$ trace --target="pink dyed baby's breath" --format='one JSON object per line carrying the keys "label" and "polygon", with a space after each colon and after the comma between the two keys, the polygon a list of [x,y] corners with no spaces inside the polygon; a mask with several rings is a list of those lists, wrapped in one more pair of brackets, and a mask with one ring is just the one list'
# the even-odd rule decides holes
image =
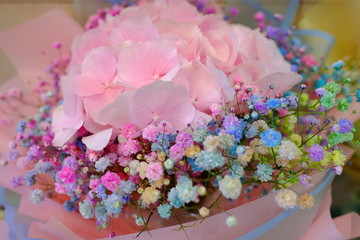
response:
{"label": "pink dyed baby's breath", "polygon": [[91,179],[89,184],[90,188],[94,190],[98,188],[98,187],[101,182],[99,179]]}
{"label": "pink dyed baby's breath", "polygon": [[130,139],[136,132],[136,126],[132,124],[129,124],[125,125],[122,129],[122,134],[126,139]]}
{"label": "pink dyed baby's breath", "polygon": [[65,183],[73,183],[75,180],[76,175],[74,169],[68,166],[64,166],[61,171],[58,172],[58,175],[61,180]]}
{"label": "pink dyed baby's breath", "polygon": [[127,156],[126,157],[136,153],[140,150],[140,148],[137,140],[128,140],[128,141],[121,143],[118,148],[118,153],[123,156]]}
{"label": "pink dyed baby's breath", "polygon": [[170,155],[171,159],[175,160],[176,161],[181,160],[183,157],[185,153],[185,152],[184,148],[180,147],[180,146],[176,144],[174,145],[170,148]]}
{"label": "pink dyed baby's breath", "polygon": [[153,181],[160,180],[162,178],[163,174],[163,170],[162,166],[158,163],[151,163],[147,166],[146,171],[146,177],[151,180]]}
{"label": "pink dyed baby's breath", "polygon": [[149,125],[145,128],[143,129],[142,134],[143,138],[150,141],[155,141],[157,136],[158,136],[160,132],[159,128],[151,124],[152,125]]}
{"label": "pink dyed baby's breath", "polygon": [[55,191],[60,194],[66,194],[66,188],[63,184],[56,182],[55,185]]}
{"label": "pink dyed baby's breath", "polygon": [[101,177],[101,181],[105,187],[111,191],[116,191],[118,188],[120,184],[120,178],[116,173],[108,172],[103,176]]}

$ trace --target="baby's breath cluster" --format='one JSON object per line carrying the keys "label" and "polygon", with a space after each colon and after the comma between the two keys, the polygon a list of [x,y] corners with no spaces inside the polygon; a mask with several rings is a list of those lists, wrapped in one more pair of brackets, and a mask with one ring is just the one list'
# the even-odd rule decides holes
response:
{"label": "baby's breath cluster", "polygon": [[[220,202],[231,201],[246,197],[254,199],[264,196],[270,190],[277,190],[275,200],[281,208],[287,209],[298,206],[302,209],[313,207],[314,197],[307,193],[301,195],[291,190],[292,184],[299,183],[307,187],[312,186],[312,174],[316,171],[333,170],[339,174],[346,161],[346,156],[339,144],[351,141],[355,130],[352,122],[345,118],[335,119],[332,114],[333,110],[348,111],[351,102],[348,93],[344,97],[343,90],[351,82],[342,72],[343,62],[339,61],[332,66],[333,74],[314,89],[308,80],[295,86],[292,91],[280,92],[279,85],[270,84],[264,87],[246,83],[246,78],[240,70],[227,75],[218,69],[205,74],[220,75],[225,78],[234,97],[231,101],[213,101],[210,95],[199,107],[195,96],[192,104],[197,106],[198,120],[187,123],[187,127],[179,132],[170,121],[151,121],[141,130],[132,122],[120,125],[113,124],[113,135],[105,146],[99,150],[86,146],[92,135],[89,125],[99,126],[86,120],[72,135],[71,139],[61,146],[53,145],[54,135],[50,128],[55,124],[51,114],[58,105],[59,98],[58,81],[68,59],[52,65],[49,69],[55,83],[53,92],[39,91],[43,98],[43,104],[35,117],[22,120],[18,123],[16,140],[10,144],[10,151],[6,163],[16,162],[29,170],[25,175],[14,177],[11,184],[15,187],[25,186],[33,188],[30,201],[38,205],[48,197],[57,198],[61,195],[67,195],[68,200],[63,202],[65,210],[78,212],[86,219],[95,219],[98,228],[107,228],[112,220],[129,208],[134,214],[134,221],[145,230],[151,217],[155,215],[164,219],[177,219],[182,227],[179,209],[195,219],[204,219],[220,208]],[[276,40],[283,54],[292,65],[293,70],[304,74],[317,68],[317,62],[294,42],[287,44],[282,36],[287,34],[275,28],[265,27],[262,14],[257,14],[257,18],[268,37]],[[231,227],[237,224],[236,216],[230,215],[225,222]],[[263,187],[262,194],[255,193],[251,195],[251,189]],[[85,103],[89,104],[90,98],[86,93],[81,93]],[[104,87],[104,94],[111,89],[110,83]],[[150,212],[149,217],[144,218],[143,211]],[[124,87],[114,83],[113,88]],[[129,90],[129,96],[138,96]],[[197,64],[196,74],[201,64]],[[183,67],[187,71],[188,64]]]}

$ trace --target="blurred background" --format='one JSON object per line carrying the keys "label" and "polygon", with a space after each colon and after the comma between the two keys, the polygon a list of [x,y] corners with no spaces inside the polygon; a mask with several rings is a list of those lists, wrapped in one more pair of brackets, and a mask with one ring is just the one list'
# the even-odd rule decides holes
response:
{"label": "blurred background", "polygon": [[[360,52],[360,25],[358,18],[360,11],[360,0],[257,0],[256,2],[260,4],[272,13],[280,13],[286,16],[289,25],[291,24],[295,25],[297,29],[316,29],[327,33],[333,36],[335,41],[331,49],[323,46],[325,44],[315,45],[313,50],[319,50],[323,56],[327,55],[326,64],[330,64],[335,61],[341,59],[351,62],[351,64],[359,68]],[[109,1],[101,0],[0,0],[0,31],[3,31],[44,13],[52,9],[59,8],[63,10],[79,22],[83,24],[91,13],[95,12],[97,8],[101,7],[110,6],[112,2],[120,2],[115,0]],[[333,194],[332,215],[335,217],[353,211],[360,213],[360,148],[351,158],[342,175],[336,177],[333,186]],[[240,11],[237,21],[249,26],[255,27],[255,22],[252,16],[256,11],[251,4],[252,0],[219,0],[226,7],[237,6]],[[0,52],[0,84],[14,75],[15,71],[2,52]],[[353,72],[351,78],[355,81],[359,81],[360,76],[359,72]],[[294,2],[298,4],[296,9],[289,9]],[[288,9],[292,13],[290,17],[285,14]],[[356,136],[356,140],[360,140],[360,130]],[[0,218],[3,218],[2,212],[0,206]],[[360,122],[357,122],[357,128],[360,129]]]}

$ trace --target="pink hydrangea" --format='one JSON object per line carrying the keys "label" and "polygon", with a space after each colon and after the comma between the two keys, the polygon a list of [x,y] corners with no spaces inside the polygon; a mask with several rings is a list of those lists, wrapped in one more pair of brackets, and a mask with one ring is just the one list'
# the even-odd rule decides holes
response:
{"label": "pink hydrangea", "polygon": [[68,166],[64,166],[66,167],[63,167],[61,171],[59,171],[58,175],[61,180],[65,183],[73,183],[75,180],[75,176],[76,176],[75,172],[73,168]]}
{"label": "pink hydrangea", "polygon": [[[54,144],[61,146],[73,137],[82,126],[95,135],[108,126],[112,129],[122,129],[124,138],[130,139],[134,132],[134,127],[126,124],[133,123],[139,130],[144,129],[143,137],[151,141],[155,140],[158,133],[156,126],[166,134],[177,130],[181,131],[202,116],[208,123],[211,119],[211,112],[209,106],[214,103],[224,105],[234,100],[234,77],[241,76],[244,80],[244,85],[252,85],[257,87],[260,93],[264,94],[268,92],[270,83],[275,86],[274,91],[269,91],[268,96],[284,92],[301,80],[301,76],[292,72],[290,64],[284,60],[274,41],[268,39],[258,30],[253,30],[239,24],[233,25],[214,15],[205,16],[199,13],[196,8],[185,1],[159,1],[132,7],[111,18],[106,18],[103,23],[77,37],[72,46],[72,56],[67,73],[62,79],[61,85],[64,93],[64,104],[54,111],[52,126],[54,135]],[[307,56],[306,63],[313,64],[312,59]],[[101,145],[94,149],[99,151],[106,147]],[[231,14],[237,14],[237,9],[231,9]],[[161,125],[162,120],[168,124],[164,127]],[[109,130],[103,137],[111,135]],[[236,106],[236,99],[230,106]],[[154,125],[147,129],[148,124]],[[262,19],[259,13],[257,19]],[[123,146],[127,151],[129,146]]]}
{"label": "pink hydrangea", "polygon": [[157,136],[158,136],[160,132],[159,128],[158,128],[155,126],[151,124],[152,125],[149,125],[145,128],[144,128],[142,132],[142,136],[143,138],[148,140],[151,141],[155,141]]}
{"label": "pink hydrangea", "polygon": [[160,180],[162,178],[163,174],[163,170],[162,166],[158,163],[152,163],[148,165],[146,169],[146,177],[151,180],[153,181]]}
{"label": "pink hydrangea", "polygon": [[105,187],[111,191],[116,191],[118,188],[120,184],[120,177],[116,174],[108,171],[106,174],[101,177],[101,181]]}
{"label": "pink hydrangea", "polygon": [[173,145],[170,149],[170,158],[176,161],[181,160],[183,157],[185,153],[185,150],[181,147],[178,145],[177,144]]}

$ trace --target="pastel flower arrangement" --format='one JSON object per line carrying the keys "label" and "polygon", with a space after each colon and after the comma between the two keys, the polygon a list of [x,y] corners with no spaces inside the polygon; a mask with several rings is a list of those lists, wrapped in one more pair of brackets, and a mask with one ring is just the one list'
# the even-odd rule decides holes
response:
{"label": "pastel flower arrangement", "polygon": [[[270,191],[278,191],[274,200],[284,209],[313,207],[314,199],[309,193],[300,195],[291,189],[292,185],[299,182],[306,187],[312,186],[312,172],[332,169],[339,175],[347,157],[338,144],[351,141],[355,130],[351,122],[345,118],[335,119],[331,114],[332,110],[347,111],[350,105],[349,91],[344,95],[343,90],[351,81],[342,72],[344,61],[333,63],[333,75],[319,84],[319,64],[296,39],[289,43],[290,34],[266,23],[263,14],[259,13],[254,17],[259,23],[259,29],[253,30],[238,24],[232,24],[212,14],[204,15],[186,1],[157,1],[125,7],[117,7],[101,18],[94,17],[87,26],[88,30],[73,41],[71,59],[64,57],[53,62],[48,70],[54,81],[52,92],[41,82],[38,91],[43,103],[37,115],[19,122],[15,141],[10,143],[10,152],[4,164],[15,163],[22,168],[30,169],[25,175],[14,177],[11,184],[15,187],[26,186],[32,189],[29,201],[38,205],[47,197],[60,199],[67,211],[77,211],[86,219],[95,219],[97,228],[108,228],[112,218],[132,214],[137,225],[147,230],[152,217],[156,215],[165,221],[175,219],[184,231],[183,223],[191,219],[203,219],[227,208],[225,203],[243,199],[254,200],[265,195]],[[262,193],[251,195],[245,193],[245,185],[261,189]],[[230,214],[226,221],[229,228],[237,224],[237,217]],[[61,48],[61,44],[55,44],[54,48]],[[232,9],[232,15],[239,13]]]}

